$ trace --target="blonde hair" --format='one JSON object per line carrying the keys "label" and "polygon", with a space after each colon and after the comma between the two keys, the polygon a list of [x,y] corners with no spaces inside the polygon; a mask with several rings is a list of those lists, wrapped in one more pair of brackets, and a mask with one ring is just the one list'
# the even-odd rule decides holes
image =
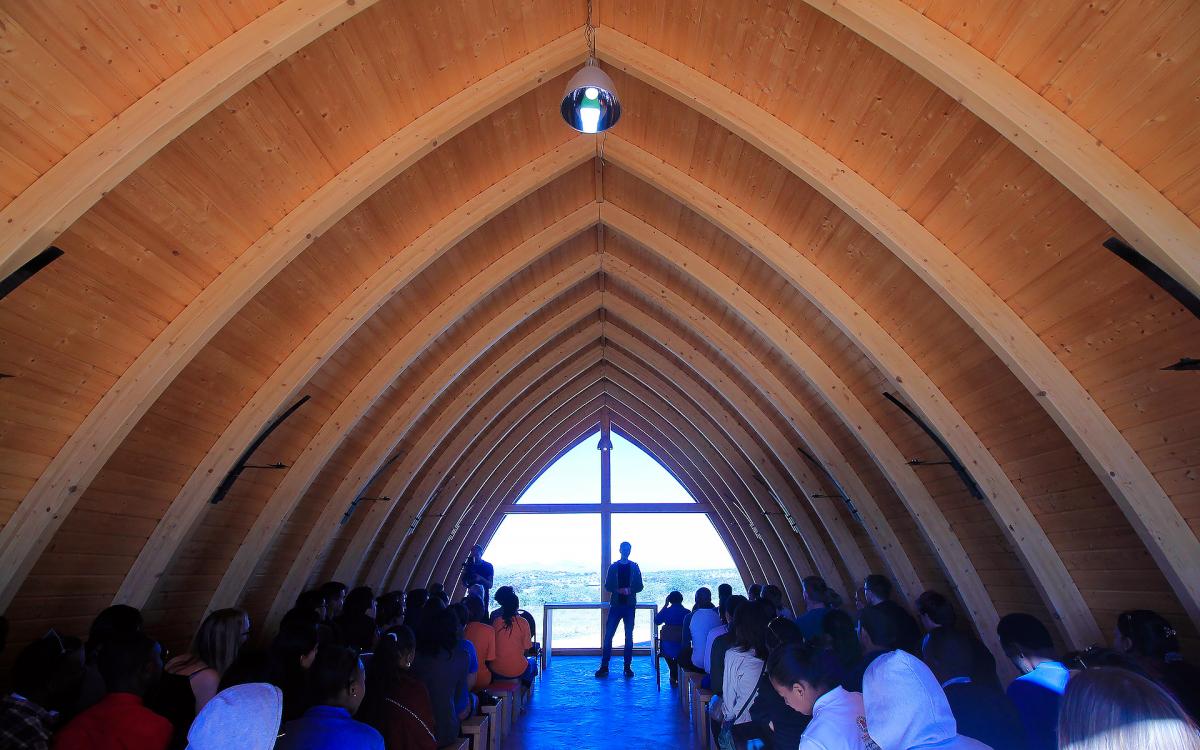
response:
{"label": "blonde hair", "polygon": [[1158,684],[1136,673],[1118,668],[1100,667],[1082,671],[1069,681],[1061,705],[1058,723],[1059,750],[1122,750],[1128,748],[1154,748],[1164,750],[1200,750],[1200,730],[1172,696]]}
{"label": "blonde hair", "polygon": [[215,611],[207,616],[196,633],[191,646],[191,655],[222,675],[236,659],[242,644],[243,625],[248,619],[248,612],[239,608],[228,608]]}

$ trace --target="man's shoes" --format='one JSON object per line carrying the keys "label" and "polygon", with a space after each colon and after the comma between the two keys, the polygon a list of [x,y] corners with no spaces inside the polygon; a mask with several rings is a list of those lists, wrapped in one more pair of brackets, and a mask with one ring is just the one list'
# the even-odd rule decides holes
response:
{"label": "man's shoes", "polygon": [[630,678],[634,677],[634,673],[630,666],[625,666],[624,671],[624,675],[626,678]]}
{"label": "man's shoes", "polygon": [[608,676],[609,670],[606,665],[600,667],[595,673],[595,678],[603,678]]}

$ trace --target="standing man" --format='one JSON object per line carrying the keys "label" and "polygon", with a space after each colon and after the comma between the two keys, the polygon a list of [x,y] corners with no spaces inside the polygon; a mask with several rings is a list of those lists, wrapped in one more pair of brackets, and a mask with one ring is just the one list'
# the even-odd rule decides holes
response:
{"label": "standing man", "polygon": [[462,585],[469,590],[473,586],[481,586],[483,590],[483,600],[485,612],[489,602],[490,590],[493,584],[494,568],[491,564],[482,559],[483,547],[477,544],[472,547],[471,553],[463,565]]}
{"label": "standing man", "polygon": [[606,623],[601,666],[594,675],[598,678],[606,677],[608,673],[608,666],[611,655],[612,641],[619,623],[623,620],[625,628],[624,667],[624,675],[628,678],[634,675],[631,668],[633,644],[634,621],[636,609],[636,595],[644,589],[641,572],[639,566],[630,560],[631,544],[623,541],[619,547],[621,558],[610,565],[605,578],[605,590],[610,593],[610,605]]}

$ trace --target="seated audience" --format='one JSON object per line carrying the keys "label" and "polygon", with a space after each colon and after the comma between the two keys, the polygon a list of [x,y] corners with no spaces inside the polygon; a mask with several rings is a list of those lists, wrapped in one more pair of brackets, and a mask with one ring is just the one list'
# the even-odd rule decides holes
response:
{"label": "seated audience", "polygon": [[218,691],[222,676],[235,661],[250,632],[249,617],[243,609],[229,608],[215,611],[205,618],[194,637],[189,651],[168,661],[161,681],[147,697],[147,705],[169,719],[176,729],[172,746],[182,748],[186,743],[187,732],[194,718],[204,706]]}
{"label": "seated audience", "polygon": [[712,663],[713,648],[717,639],[730,632],[730,625],[732,618],[729,607],[731,597],[722,604],[718,605],[717,611],[719,619],[718,624],[709,629],[703,644],[695,644],[693,648],[693,660],[694,665],[703,669],[707,674],[700,684],[704,687],[711,687]]}
{"label": "seated audience", "polygon": [[428,594],[425,588],[415,588],[409,590],[406,595],[406,608],[403,624],[416,632],[418,625],[418,621],[428,600]]}
{"label": "seated audience", "polygon": [[1150,610],[1134,610],[1121,613],[1118,618],[1114,647],[1138,661],[1142,668],[1169,690],[1194,720],[1200,721],[1200,669],[1184,660],[1181,654],[1177,633],[1168,621],[1160,615]]}
{"label": "seated audience", "polygon": [[818,576],[808,576],[802,579],[802,592],[805,605],[805,612],[796,618],[796,622],[805,638],[812,639],[822,634],[822,624],[827,613],[841,607],[841,598],[838,594],[828,587],[824,579]]}
{"label": "seated audience", "polygon": [[465,690],[456,695],[455,704],[456,710],[460,712],[466,711],[469,716],[477,707],[477,698],[470,692],[475,690],[480,666],[478,655],[473,643],[465,637],[465,626],[469,619],[469,614],[466,606],[460,603],[456,603],[447,608],[454,613],[457,621],[456,636],[456,647],[467,655],[468,663],[468,676]]}
{"label": "seated audience", "polygon": [[340,614],[333,618],[332,623],[339,639],[342,644],[356,649],[361,652],[373,650],[377,635],[375,598],[372,590],[368,587],[357,587],[349,592],[342,601]]}
{"label": "seated audience", "polygon": [[1050,633],[1038,619],[1028,613],[1011,613],[1001,618],[996,629],[1003,649],[1021,674],[1007,688],[1007,694],[1015,706],[1025,731],[1026,746],[1031,750],[1053,750],[1057,747],[1056,724],[1060,700],[1070,675],[1066,667],[1057,660]]}
{"label": "seated audience", "polygon": [[726,653],[721,697],[716,712],[716,717],[723,721],[731,721],[735,726],[752,721],[749,710],[755,700],[760,679],[764,673],[767,654],[766,643],[767,627],[775,612],[769,602],[761,601],[749,602],[737,609],[733,622],[734,646]]}
{"label": "seated audience", "polygon": [[70,646],[52,630],[44,637],[30,644],[19,652],[12,666],[10,677],[12,691],[0,701],[0,748],[15,750],[49,750],[51,733],[57,728],[61,712],[71,709],[78,699],[84,676],[83,649],[77,639]]}
{"label": "seated audience", "polygon": [[90,625],[85,651],[85,674],[78,701],[71,713],[77,714],[100,701],[107,692],[97,664],[97,658],[105,643],[113,638],[142,632],[143,620],[140,610],[127,605],[112,605],[100,612]]}
{"label": "seated audience", "polygon": [[323,624],[328,622],[329,618],[325,594],[319,589],[315,589],[302,592],[297,598],[295,605],[294,610],[310,611],[316,615],[318,622]]}
{"label": "seated audience", "polygon": [[918,750],[926,748],[942,750],[989,750],[984,743],[958,733],[955,720],[946,697],[933,674],[920,660],[903,650],[896,650],[880,655],[866,670],[863,683],[863,701],[868,735],[882,748],[889,750]]}
{"label": "seated audience", "polygon": [[869,606],[859,612],[858,633],[862,655],[855,667],[847,675],[844,682],[845,689],[855,692],[861,692],[863,675],[873,660],[881,655],[897,648],[896,620],[883,610]]}
{"label": "seated audience", "polygon": [[878,574],[873,574],[866,577],[863,587],[863,594],[868,606],[884,613],[894,621],[894,628],[896,635],[896,648],[901,648],[913,655],[919,656],[921,635],[920,629],[915,619],[899,604],[891,599],[893,587],[890,580],[885,576]]}
{"label": "seated audience", "polygon": [[707,672],[707,656],[704,652],[709,630],[720,625],[720,615],[712,603],[711,592],[707,587],[701,587],[696,591],[692,610],[685,618],[683,635],[684,641],[681,659],[688,670]]}
{"label": "seated audience", "polygon": [[320,647],[309,673],[309,698],[311,705],[300,718],[287,722],[276,745],[276,750],[384,750],[383,738],[376,729],[352,718],[364,698],[365,690],[365,678],[362,664],[357,652],[347,647],[333,644]]}
{"label": "seated audience", "polygon": [[[926,631],[926,638],[940,628],[955,629],[957,621],[957,615],[950,601],[938,592],[930,590],[922,593],[916,600],[916,608],[922,625]],[[970,676],[975,683],[990,685],[998,691],[1002,690],[996,670],[995,658],[989,649],[977,638],[968,635],[972,642],[973,656]]]}
{"label": "seated audience", "polygon": [[762,591],[762,598],[773,606],[776,617],[785,617],[788,619],[793,619],[793,614],[789,608],[785,606],[783,592],[781,588],[773,584],[766,584]]}
{"label": "seated audience", "polygon": [[108,692],[100,701],[71,720],[54,738],[54,750],[164,750],[170,742],[173,730],[171,722],[143,705],[143,697],[159,678],[162,671],[161,650],[157,643],[141,633],[127,633],[109,637],[97,654],[97,665]]}
{"label": "seated audience", "polygon": [[482,691],[491,685],[493,677],[489,665],[496,657],[496,632],[490,625],[482,622],[484,606],[480,598],[472,594],[467,596],[463,601],[467,614],[468,621],[463,629],[464,637],[474,646],[478,668],[473,688],[477,691]]}
{"label": "seated audience", "polygon": [[272,750],[279,734],[283,703],[280,688],[264,683],[246,683],[222,690],[208,702],[192,724],[188,734],[188,750]]}
{"label": "seated audience", "polygon": [[400,625],[384,633],[380,638],[368,669],[366,679],[366,695],[357,715],[360,720],[374,727],[382,734],[387,750],[435,750],[437,744],[435,735],[433,710],[429,694],[423,683],[410,670],[416,655],[416,645],[414,633],[407,626]]}
{"label": "seated audience", "polygon": [[392,591],[378,598],[376,604],[376,626],[379,633],[384,632],[393,627],[403,623],[405,596],[403,591]]}
{"label": "seated audience", "polygon": [[334,621],[342,613],[347,594],[347,586],[343,583],[336,581],[329,581],[321,585],[319,591],[324,600],[326,612],[325,619],[330,622]]}
{"label": "seated audience", "polygon": [[830,609],[823,619],[821,633],[813,641],[831,652],[841,671],[841,680],[844,688],[846,679],[861,679],[861,674],[858,670],[863,654],[859,635],[853,618],[842,609]]}
{"label": "seated audience", "polygon": [[717,603],[719,607],[725,604],[733,594],[733,587],[727,583],[723,583],[718,585],[717,589],[718,593],[718,598]]}
{"label": "seated audience", "polygon": [[667,595],[664,608],[657,613],[654,624],[661,627],[659,636],[660,654],[666,662],[671,686],[675,688],[678,684],[678,660],[682,651],[683,637],[683,623],[690,611],[682,605],[683,599],[682,592],[672,591]]}
{"label": "seated audience", "polygon": [[976,639],[946,627],[938,627],[926,636],[922,649],[923,659],[941,685],[956,721],[959,733],[978,740],[994,748],[1011,748],[1018,750],[1024,745],[1024,731],[1012,702],[999,688],[989,683],[977,681],[973,676],[975,643]]}
{"label": "seated audience", "polygon": [[1176,700],[1163,688],[1148,678],[1126,670],[1109,667],[1100,667],[1083,671],[1070,680],[1063,695],[1057,721],[1058,749],[1067,750],[1200,750],[1200,729]]}
{"label": "seated audience", "polygon": [[267,680],[281,689],[283,697],[282,721],[287,722],[300,717],[308,707],[308,672],[316,658],[320,644],[320,626],[313,620],[307,617],[290,617],[285,615],[278,633],[273,640],[268,651]]}
{"label": "seated audience", "polygon": [[[756,698],[748,712],[762,734],[767,746],[773,748],[797,748],[804,730],[810,721],[810,716],[800,713],[789,707],[770,682],[769,674],[764,673],[760,678]],[[768,623],[766,641],[769,665],[771,655],[785,646],[803,644],[804,638],[798,627],[791,618],[779,616]]]}
{"label": "seated audience", "polygon": [[496,638],[496,656],[490,667],[494,682],[512,682],[526,678],[530,668],[526,654],[532,647],[532,636],[528,621],[520,615],[519,598],[510,586],[502,586],[496,592],[495,599],[501,606],[491,622]]}
{"label": "seated audience", "polygon": [[747,598],[749,602],[757,602],[761,597],[763,586],[763,584],[755,583],[750,586],[747,590]]}
{"label": "seated audience", "polygon": [[[726,628],[727,632],[717,635],[711,642],[708,652],[710,670],[709,675],[710,688],[714,694],[720,696],[723,691],[724,670],[726,655],[735,642],[733,634]],[[748,603],[747,599],[740,595],[732,595],[726,602],[723,615],[725,621],[731,623],[739,608]]]}
{"label": "seated audience", "polygon": [[799,738],[799,750],[865,750],[869,747],[862,727],[865,714],[862,695],[846,690],[838,684],[840,669],[831,653],[810,645],[789,644],[781,647],[771,654],[768,667],[770,681],[775,691],[794,712],[812,717]]}
{"label": "seated audience", "polygon": [[468,693],[469,658],[466,651],[458,647],[459,620],[452,611],[442,606],[440,598],[428,601],[416,632],[416,656],[411,666],[413,675],[423,683],[429,695],[433,712],[435,735],[439,746],[456,740],[460,732],[460,721],[469,715],[469,710],[455,706],[460,697]]}

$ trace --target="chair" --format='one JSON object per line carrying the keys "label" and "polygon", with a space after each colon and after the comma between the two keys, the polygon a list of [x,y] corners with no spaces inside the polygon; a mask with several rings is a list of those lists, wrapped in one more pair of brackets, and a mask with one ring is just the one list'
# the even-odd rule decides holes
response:
{"label": "chair", "polygon": [[460,735],[470,740],[470,750],[487,750],[489,737],[489,719],[486,715],[470,716],[461,722]]}

